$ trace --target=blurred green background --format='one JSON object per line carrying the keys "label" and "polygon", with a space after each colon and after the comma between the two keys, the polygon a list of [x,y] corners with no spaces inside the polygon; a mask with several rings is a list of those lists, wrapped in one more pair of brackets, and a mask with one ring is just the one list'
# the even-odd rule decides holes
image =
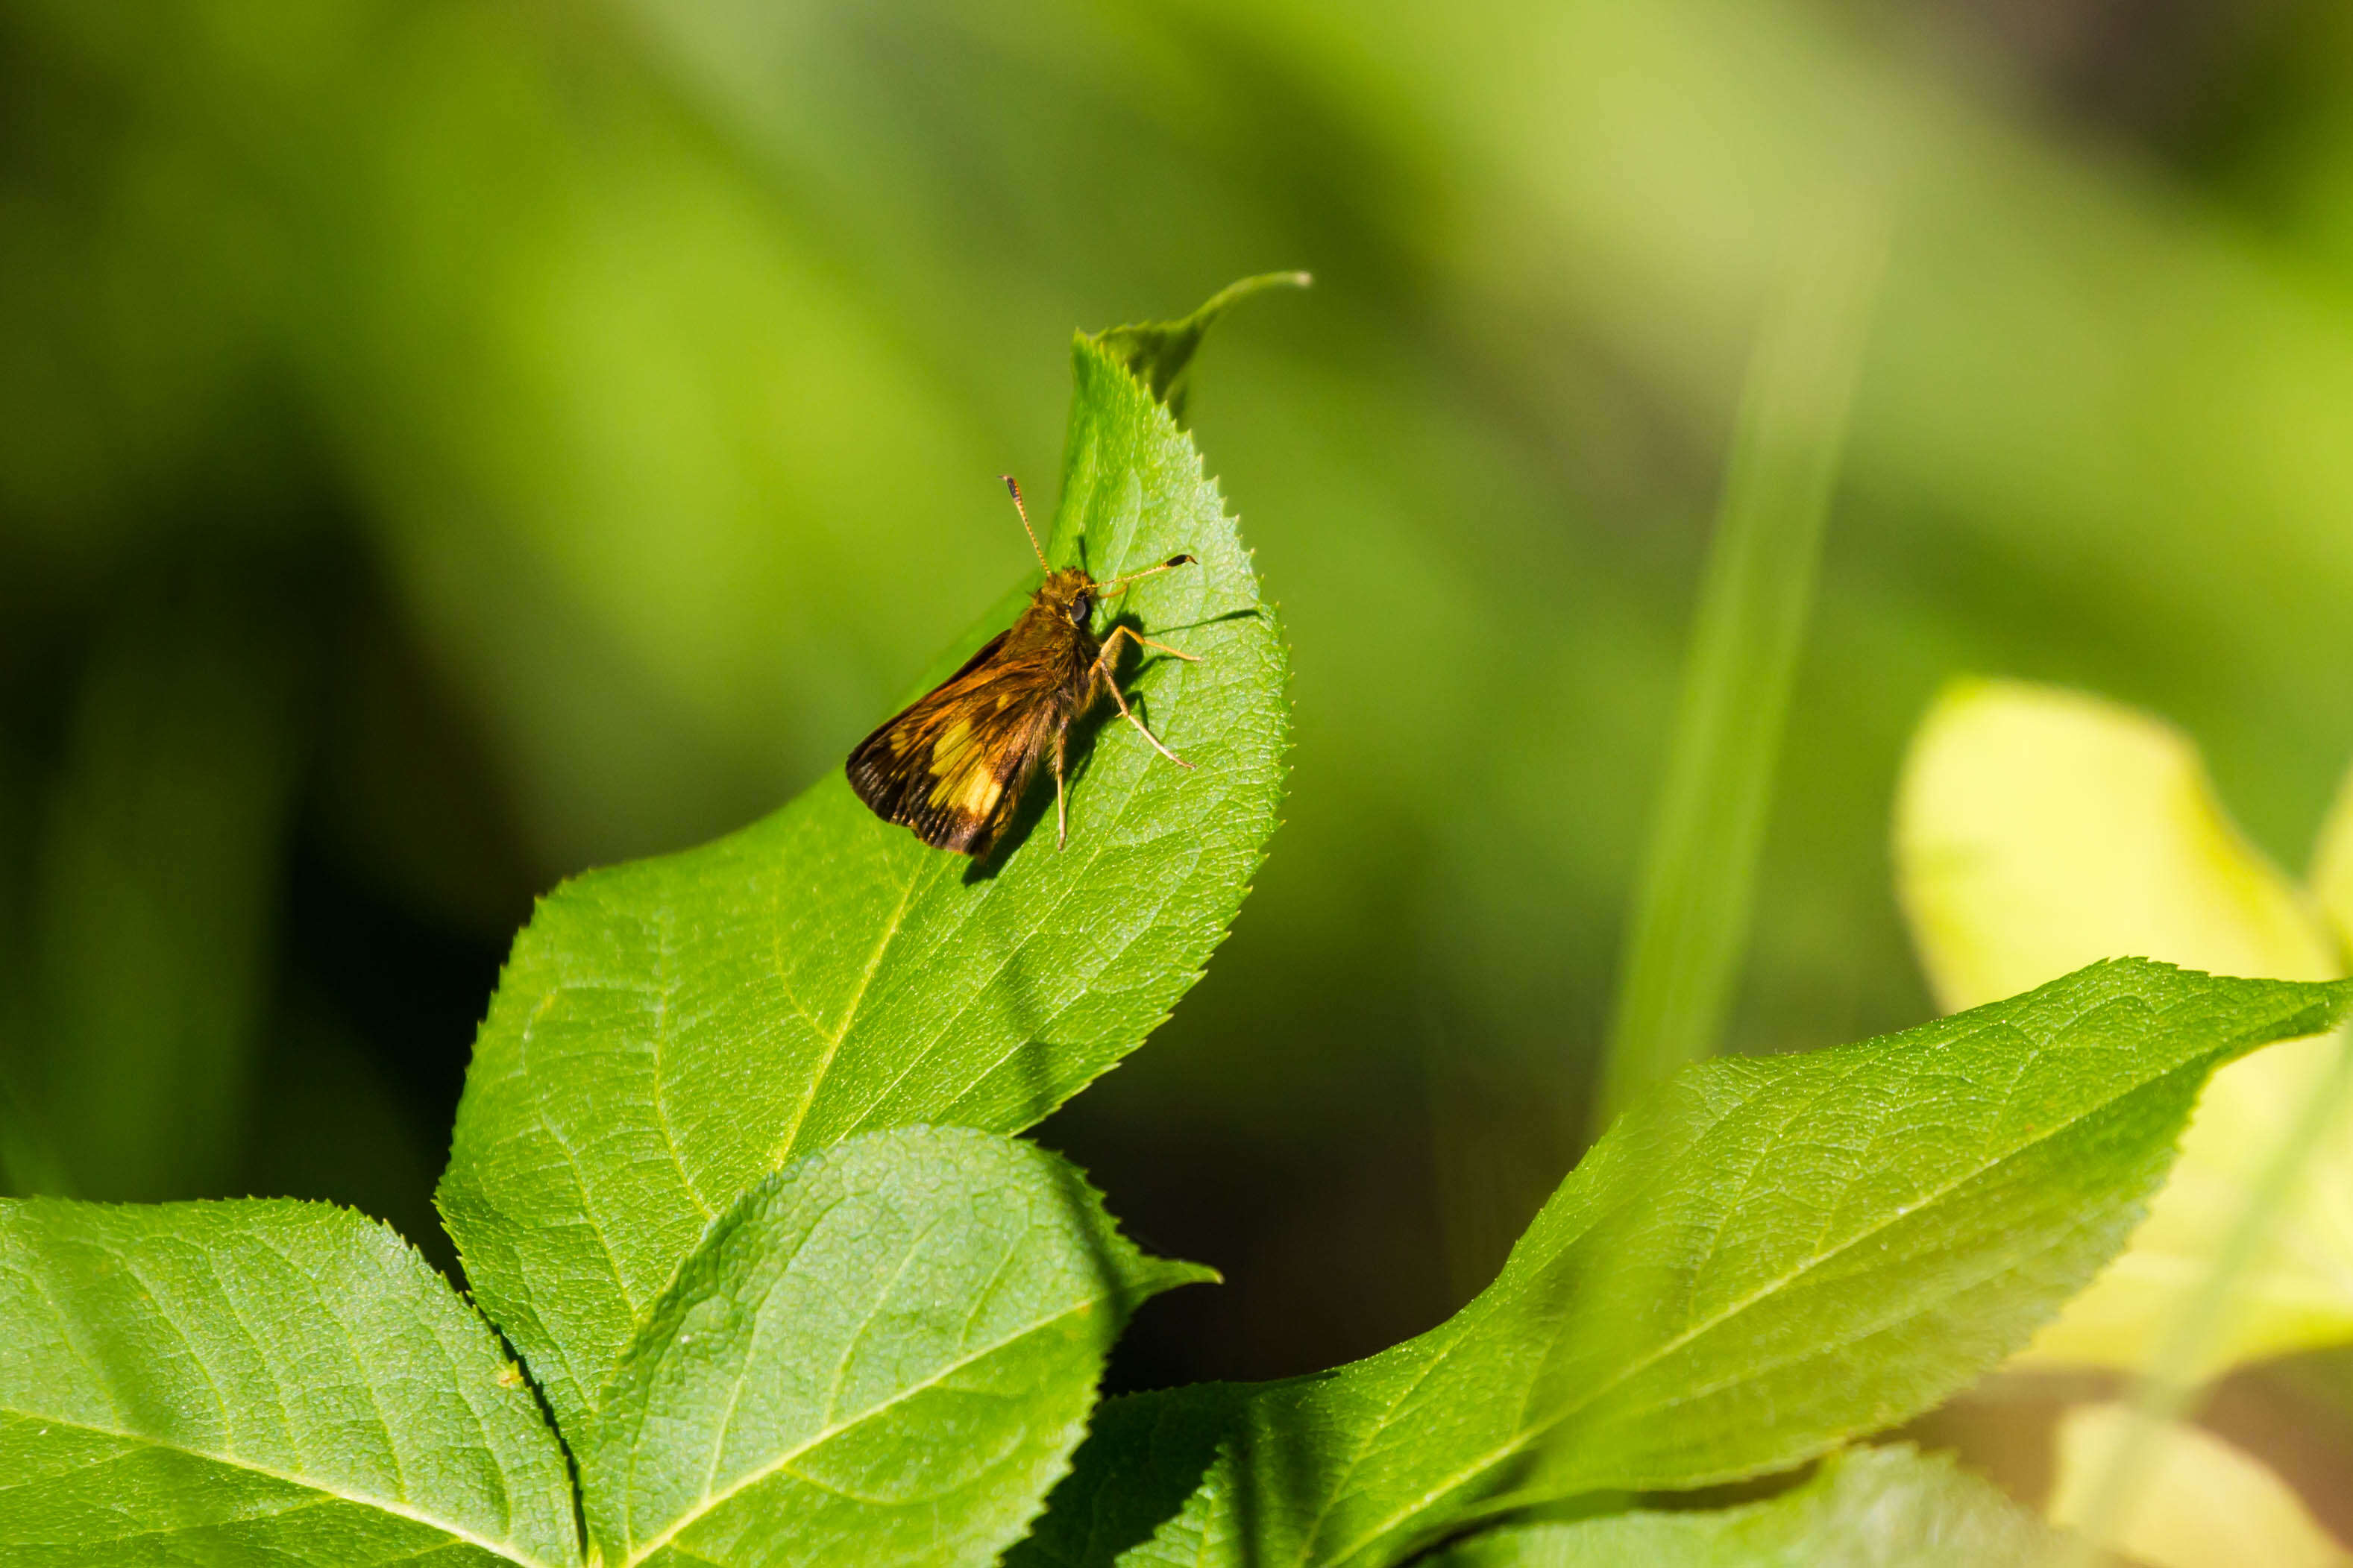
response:
{"label": "blurred green background", "polygon": [[474,1026],[532,897],[582,867],[693,844],[769,809],[839,760],[1029,559],[995,476],[1057,473],[1071,329],[1177,313],[1243,273],[1305,266],[1316,289],[1253,301],[1218,330],[1196,377],[1194,424],[1288,619],[1299,726],[1286,826],[1229,944],[1152,1046],[1048,1125],[1147,1243],[1228,1273],[1146,1312],[1121,1354],[1124,1383],[1288,1374],[1372,1351],[1429,1325],[1475,1289],[1577,1152],[1744,364],[1766,289],[1811,216],[1853,187],[1890,193],[1894,232],[1784,757],[1732,1044],[1809,1047],[1915,1022],[1930,1010],[1889,893],[1887,810],[1907,731],[1945,678],[1975,669],[2073,682],[2160,710],[2196,734],[2257,841],[2295,867],[2353,742],[2353,22],[2322,0],[1683,0],[798,5],[738,0],[110,6],[12,0],[0,14],[0,1149],[10,1185],[138,1199],[244,1192],[333,1196],[388,1217],[449,1267],[428,1203]]}

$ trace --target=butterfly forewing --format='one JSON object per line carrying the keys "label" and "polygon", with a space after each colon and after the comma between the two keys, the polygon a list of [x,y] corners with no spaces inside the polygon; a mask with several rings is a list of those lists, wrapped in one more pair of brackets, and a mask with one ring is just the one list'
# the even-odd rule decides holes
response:
{"label": "butterfly forewing", "polygon": [[1066,706],[1059,698],[1064,660],[1029,646],[1018,626],[984,646],[956,674],[867,737],[850,754],[845,770],[856,794],[881,817],[907,826],[932,847],[978,856],[986,854],[1017,807],[1028,776],[1060,729]]}

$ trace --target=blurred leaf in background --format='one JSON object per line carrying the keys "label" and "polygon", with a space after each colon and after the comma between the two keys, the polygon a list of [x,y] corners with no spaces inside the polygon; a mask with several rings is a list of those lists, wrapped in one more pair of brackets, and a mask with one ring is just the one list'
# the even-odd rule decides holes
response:
{"label": "blurred leaf in background", "polygon": [[[2327,1534],[2291,1489],[2251,1456],[2195,1426],[2175,1422],[2163,1428],[2134,1515],[2105,1543],[2151,1568],[2231,1568],[2256,1561],[2282,1568],[2343,1568],[2353,1557]],[[2069,1412],[2056,1431],[2057,1482],[2050,1505],[2051,1518],[2063,1527],[2078,1524],[2089,1509],[2090,1492],[2124,1438],[2132,1413],[2121,1405],[2086,1405]]]}

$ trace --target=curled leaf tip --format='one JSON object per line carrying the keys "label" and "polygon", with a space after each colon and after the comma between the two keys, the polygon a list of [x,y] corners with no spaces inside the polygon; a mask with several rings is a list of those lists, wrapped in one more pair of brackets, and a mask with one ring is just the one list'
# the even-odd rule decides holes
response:
{"label": "curled leaf tip", "polygon": [[1147,387],[1154,398],[1165,405],[1180,425],[1185,422],[1191,362],[1210,325],[1235,303],[1261,291],[1276,288],[1306,288],[1312,285],[1312,276],[1303,270],[1269,272],[1242,279],[1225,287],[1187,316],[1176,321],[1124,324],[1091,335],[1085,340],[1105,352]]}

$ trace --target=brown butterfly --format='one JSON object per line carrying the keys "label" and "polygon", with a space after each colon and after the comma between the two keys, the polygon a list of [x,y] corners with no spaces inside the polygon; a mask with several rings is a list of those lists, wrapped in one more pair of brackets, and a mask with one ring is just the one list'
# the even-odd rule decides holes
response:
{"label": "brown butterfly", "polygon": [[1125,717],[1164,757],[1189,769],[1137,717],[1115,681],[1116,655],[1123,638],[1190,662],[1198,659],[1120,625],[1099,642],[1091,628],[1098,601],[1142,579],[1195,562],[1185,552],[1146,570],[1099,584],[1082,566],[1052,570],[1039,549],[1015,479],[1004,478],[1046,576],[1015,625],[986,644],[948,679],[875,731],[849,754],[845,773],[860,798],[882,818],[907,826],[931,846],[983,858],[1009,822],[1039,760],[1050,754],[1057,790],[1058,849],[1068,841],[1064,786],[1065,752],[1070,730],[1107,690]]}

